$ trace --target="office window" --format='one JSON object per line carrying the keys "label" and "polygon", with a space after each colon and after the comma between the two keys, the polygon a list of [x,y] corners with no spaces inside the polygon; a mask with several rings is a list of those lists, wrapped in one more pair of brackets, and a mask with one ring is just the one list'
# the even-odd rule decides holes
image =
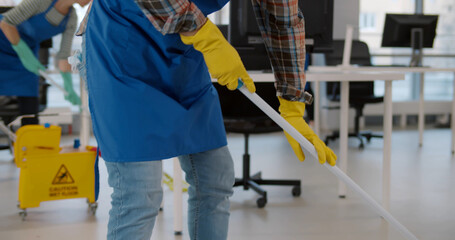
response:
{"label": "office window", "polygon": [[[416,4],[423,4],[423,14],[435,14],[439,15],[437,34],[433,48],[428,48],[424,49],[424,54],[423,65],[442,68],[447,67],[455,67],[455,34],[455,1],[451,0],[392,0],[386,1],[360,0],[360,16],[364,13],[377,13],[377,26],[375,30],[365,29],[360,24],[360,39],[368,44],[373,57],[373,64],[386,65],[409,65],[411,50],[408,48],[381,48],[384,19],[386,13],[404,13],[411,14],[415,12]],[[427,73],[425,76],[425,88],[424,92],[426,100],[451,100],[453,92],[453,73]],[[402,101],[418,100],[419,90],[418,75],[408,74],[405,81],[398,81],[394,82],[393,93],[393,101]],[[383,92],[383,83],[377,82],[375,92],[379,94]]]}
{"label": "office window", "polygon": [[228,25],[229,23],[230,5],[228,2],[222,9],[209,15],[208,18],[213,22],[218,25]]}
{"label": "office window", "polygon": [[[360,0],[360,18],[359,24],[360,40],[365,42],[369,45],[370,52],[373,56],[372,63],[376,65],[405,65],[409,64],[409,58],[404,57],[398,58],[389,56],[394,54],[409,54],[411,53],[410,49],[381,48],[382,35],[384,26],[385,17],[386,13],[405,13],[409,14],[414,13],[415,5],[413,0],[387,0],[383,1],[369,0]],[[394,101],[403,101],[415,98],[414,81],[412,81],[412,76],[406,76],[406,80],[393,82],[393,91],[392,96]],[[364,28],[362,25],[362,18],[367,15],[375,15],[375,28]],[[379,95],[384,93],[384,87],[382,82],[377,82],[375,85],[375,93]],[[380,55],[379,57],[374,55]]]}
{"label": "office window", "polygon": [[362,12],[361,14],[360,12],[359,26],[361,31],[374,31],[376,28],[376,14],[374,13],[366,12]]}
{"label": "office window", "polygon": [[[435,14],[439,15],[437,34],[434,43],[433,48],[424,50],[424,55],[430,55],[433,57],[425,57],[423,63],[425,65],[435,67],[455,67],[455,9],[455,1],[451,0],[424,0],[424,14]],[[448,100],[452,99],[453,83],[453,73],[433,73],[426,75],[425,98],[432,100]]]}
{"label": "office window", "polygon": [[14,6],[15,4],[16,3],[12,0],[0,0],[0,6],[9,6],[7,7],[11,6]]}

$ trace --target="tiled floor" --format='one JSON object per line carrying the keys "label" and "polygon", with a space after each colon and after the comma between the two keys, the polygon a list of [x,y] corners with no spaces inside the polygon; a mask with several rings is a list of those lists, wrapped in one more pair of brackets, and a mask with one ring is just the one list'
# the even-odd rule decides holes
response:
{"label": "tiled floor", "polygon": [[[251,136],[250,151],[252,155],[252,172],[262,170],[263,178],[301,178],[303,182],[302,196],[297,198],[291,197],[291,187],[267,187],[269,198],[267,206],[263,209],[258,209],[255,202],[258,196],[250,191],[246,192],[236,187],[232,200],[229,239],[238,240],[283,240],[298,239],[321,240],[331,239],[342,240],[361,240],[404,239],[367,206],[355,193],[349,191],[346,199],[337,199],[337,180],[326,169],[310,159],[301,164],[294,156],[282,134],[277,133]],[[398,130],[393,133],[391,213],[420,239],[443,240],[455,239],[455,208],[453,204],[455,197],[455,159],[450,154],[450,130],[426,130],[423,149],[417,147],[418,132],[414,130]],[[19,170],[10,161],[12,156],[1,150],[0,157],[0,240],[21,239],[63,239],[67,240],[80,239],[88,240],[105,239],[111,189],[107,187],[105,166],[101,162],[101,193],[99,201],[99,208],[95,216],[91,216],[84,200],[78,199],[42,203],[39,208],[31,209],[25,222],[21,221],[16,207]],[[373,140],[363,151],[357,150],[357,143],[353,138],[350,143],[348,173],[356,182],[376,199],[381,200],[382,140]],[[165,197],[164,210],[158,217],[152,240],[189,239],[184,225],[184,236],[173,236],[172,192],[165,187]],[[228,137],[230,149],[235,160],[237,176],[241,174],[241,157],[243,149],[243,139],[241,135],[231,134]],[[172,162],[166,160],[164,170],[172,174]],[[70,142],[72,137],[65,137],[65,141]],[[338,142],[333,144],[336,153]]]}

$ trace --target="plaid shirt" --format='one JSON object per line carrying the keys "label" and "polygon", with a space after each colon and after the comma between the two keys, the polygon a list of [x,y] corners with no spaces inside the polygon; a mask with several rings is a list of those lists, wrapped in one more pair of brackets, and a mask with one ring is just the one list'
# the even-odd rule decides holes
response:
{"label": "plaid shirt", "polygon": [[[306,82],[304,70],[305,62],[305,34],[303,14],[299,11],[298,4],[298,0],[251,0],[253,5],[254,9],[264,41],[266,45],[273,69],[276,80],[277,95],[292,101],[305,101],[304,96],[304,89]],[[189,0],[135,0],[156,29],[165,34],[193,31],[204,25],[205,17],[201,11]],[[86,19],[84,19],[78,32],[79,35],[85,30],[85,25]]]}
{"label": "plaid shirt", "polygon": [[196,5],[188,0],[135,0],[146,16],[156,28],[158,30],[163,34],[167,34],[183,32],[188,32],[196,30],[204,24],[206,20],[206,18],[202,12],[198,9]]}
{"label": "plaid shirt", "polygon": [[[202,12],[198,9],[196,5],[188,0],[134,0],[138,5],[156,29],[163,34],[167,34],[183,32],[188,32],[196,30],[202,26],[205,22],[206,18]],[[82,35],[85,31],[87,21],[87,17],[90,11],[91,4],[76,34],[78,36]]]}

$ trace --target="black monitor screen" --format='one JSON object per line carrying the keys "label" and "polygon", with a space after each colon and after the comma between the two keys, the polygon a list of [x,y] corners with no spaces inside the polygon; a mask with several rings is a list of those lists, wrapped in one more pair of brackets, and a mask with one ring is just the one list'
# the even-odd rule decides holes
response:
{"label": "black monitor screen", "polygon": [[252,6],[251,1],[243,0],[230,0],[230,21],[228,33],[228,40],[237,50],[247,70],[270,70],[271,68],[270,62],[268,58],[265,46],[263,42],[259,28],[258,29],[256,18]]}
{"label": "black monitor screen", "polygon": [[230,3],[230,17],[229,40],[231,44],[237,47],[248,46],[258,44],[263,44],[260,31],[258,27],[255,15],[252,6],[251,1],[243,0],[231,0]]}
{"label": "black monitor screen", "polygon": [[302,11],[304,16],[305,22],[305,26],[306,44],[309,44],[312,40],[314,43],[311,52],[328,52],[332,51],[333,33],[333,18],[334,4],[333,0],[299,0],[299,7]]}
{"label": "black monitor screen", "polygon": [[[245,0],[230,0],[230,21],[228,37],[229,41],[238,51],[245,65],[248,70],[259,70],[270,69],[270,64],[266,55],[266,51],[252,6],[251,1]],[[333,28],[333,0],[299,0],[299,7],[303,12],[305,20],[305,29],[306,43],[311,45],[309,49],[313,52],[324,52],[331,51]]]}
{"label": "black monitor screen", "polygon": [[382,43],[382,47],[412,47],[411,45],[412,39],[411,35],[412,29],[419,29],[423,30],[423,47],[428,48],[432,48],[436,32],[438,17],[437,15],[428,15],[416,14],[412,15],[404,14],[387,14],[385,22]]}

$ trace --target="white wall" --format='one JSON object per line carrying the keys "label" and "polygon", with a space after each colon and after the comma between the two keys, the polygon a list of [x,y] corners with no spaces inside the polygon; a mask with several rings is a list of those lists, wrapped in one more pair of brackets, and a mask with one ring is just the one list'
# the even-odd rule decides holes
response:
{"label": "white wall", "polygon": [[345,39],[346,25],[350,24],[355,27],[354,34],[354,39],[359,39],[359,30],[358,28],[359,24],[360,4],[360,0],[334,0],[334,24],[333,35],[334,39]]}

